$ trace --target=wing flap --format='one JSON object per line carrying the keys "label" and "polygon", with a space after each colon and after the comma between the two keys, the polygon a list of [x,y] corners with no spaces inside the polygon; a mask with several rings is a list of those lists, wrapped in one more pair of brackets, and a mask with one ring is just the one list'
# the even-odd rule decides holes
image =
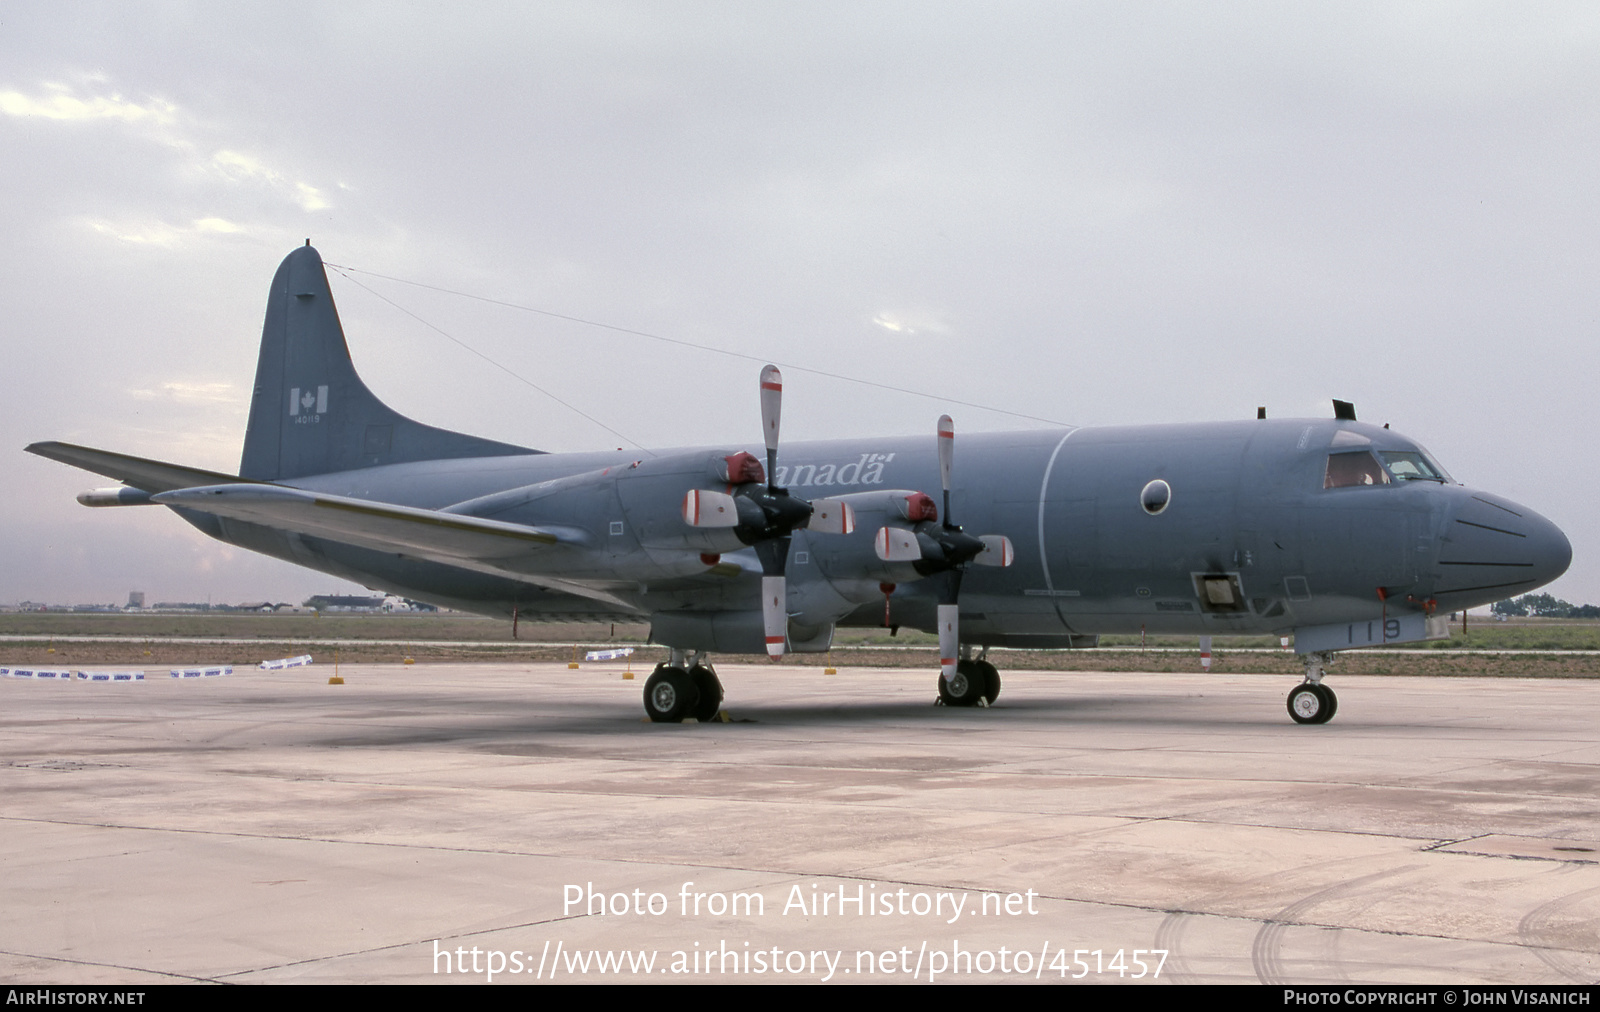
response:
{"label": "wing flap", "polygon": [[172,490],[152,496],[154,503],[194,510],[363,547],[449,563],[471,560],[502,562],[562,543],[577,543],[584,540],[582,532],[536,527],[257,483],[234,483]]}

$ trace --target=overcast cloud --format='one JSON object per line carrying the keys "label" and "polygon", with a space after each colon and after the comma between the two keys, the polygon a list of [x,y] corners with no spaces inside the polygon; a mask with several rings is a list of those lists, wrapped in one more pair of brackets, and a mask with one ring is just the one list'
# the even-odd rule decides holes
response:
{"label": "overcast cloud", "polygon": [[[162,509],[83,510],[72,494],[107,481],[20,452],[27,442],[55,438],[221,470],[236,469],[267,286],[279,260],[308,236],[331,263],[936,395],[921,399],[789,370],[785,439],[928,431],[947,409],[964,431],[1038,424],[956,401],[1087,425],[1296,415],[1328,415],[1333,396],[1425,443],[1458,480],[1528,503],[1568,531],[1575,562],[1552,593],[1600,604],[1600,521],[1591,507],[1600,209],[1600,12],[1591,4],[582,4],[8,4],[0,8],[0,203],[4,384],[0,600],[121,601],[135,588],[152,599],[295,600],[345,584],[209,541]],[[388,403],[422,421],[554,451],[617,446],[617,437],[538,392],[536,383],[641,444],[759,443],[754,363],[359,275],[331,275],[358,369]],[[441,330],[529,381],[525,383],[440,335]]]}

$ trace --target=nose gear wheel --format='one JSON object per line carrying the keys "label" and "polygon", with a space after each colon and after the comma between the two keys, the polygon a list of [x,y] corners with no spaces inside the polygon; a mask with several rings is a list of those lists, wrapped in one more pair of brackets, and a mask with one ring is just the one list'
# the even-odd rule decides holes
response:
{"label": "nose gear wheel", "polygon": [[1288,712],[1294,721],[1301,724],[1320,724],[1325,723],[1332,718],[1337,708],[1337,698],[1332,689],[1319,683],[1305,682],[1290,692],[1287,701]]}

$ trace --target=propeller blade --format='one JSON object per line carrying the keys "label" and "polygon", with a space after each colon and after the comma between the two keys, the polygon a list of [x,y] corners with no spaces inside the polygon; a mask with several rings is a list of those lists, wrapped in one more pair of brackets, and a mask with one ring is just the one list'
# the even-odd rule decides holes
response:
{"label": "propeller blade", "polygon": [[959,644],[958,626],[959,616],[959,606],[953,603],[937,605],[937,617],[941,670],[942,677],[948,680],[953,678],[957,668]]}
{"label": "propeller blade", "polygon": [[762,576],[763,618],[766,649],[770,660],[777,661],[783,656],[786,646],[787,615],[786,608],[786,581],[783,576]]}
{"label": "propeller blade", "polygon": [[921,547],[914,532],[892,527],[886,526],[881,528],[874,540],[875,551],[879,559],[885,562],[912,562],[920,560],[923,555]]}
{"label": "propeller blade", "polygon": [[[964,564],[987,551],[990,545],[962,533],[953,520],[950,504],[951,476],[953,461],[954,433],[953,419],[943,414],[937,424],[937,444],[943,493],[943,527],[937,538],[942,552],[950,568],[944,576],[945,586],[937,608],[937,620],[941,662],[941,677],[948,681],[955,676],[959,659],[959,593]],[[1007,542],[1000,547],[1003,551],[1010,546]]]}
{"label": "propeller blade", "polygon": [[944,519],[945,526],[953,526],[950,511],[950,497],[954,434],[953,421],[949,415],[940,415],[937,426],[937,445],[943,493]]}
{"label": "propeller blade", "polygon": [[781,416],[782,384],[781,372],[774,366],[766,365],[760,375],[760,398],[765,444],[767,455],[767,475],[769,487],[776,487],[776,460]]}
{"label": "propeller blade", "polygon": [[736,502],[732,495],[708,490],[690,490],[685,496],[682,506],[683,519],[689,526],[703,528],[729,528],[737,526],[740,520]]}
{"label": "propeller blade", "polygon": [[983,535],[978,539],[984,543],[984,549],[972,560],[975,564],[993,567],[1003,567],[1010,566],[1014,560],[1014,548],[1009,538],[1003,535]]}
{"label": "propeller blade", "polygon": [[812,532],[830,534],[849,534],[855,531],[855,512],[852,506],[847,502],[835,499],[812,500],[813,513],[806,528]]}

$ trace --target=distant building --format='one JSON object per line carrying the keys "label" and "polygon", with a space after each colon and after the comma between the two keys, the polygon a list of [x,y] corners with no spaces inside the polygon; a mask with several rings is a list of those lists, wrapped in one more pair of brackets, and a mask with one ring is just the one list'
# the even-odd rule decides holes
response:
{"label": "distant building", "polygon": [[129,595],[126,609],[143,609],[145,605],[145,592],[139,591],[131,591]]}
{"label": "distant building", "polygon": [[367,597],[351,595],[317,595],[307,599],[303,606],[318,611],[335,612],[376,612],[381,610],[385,601],[385,597]]}

